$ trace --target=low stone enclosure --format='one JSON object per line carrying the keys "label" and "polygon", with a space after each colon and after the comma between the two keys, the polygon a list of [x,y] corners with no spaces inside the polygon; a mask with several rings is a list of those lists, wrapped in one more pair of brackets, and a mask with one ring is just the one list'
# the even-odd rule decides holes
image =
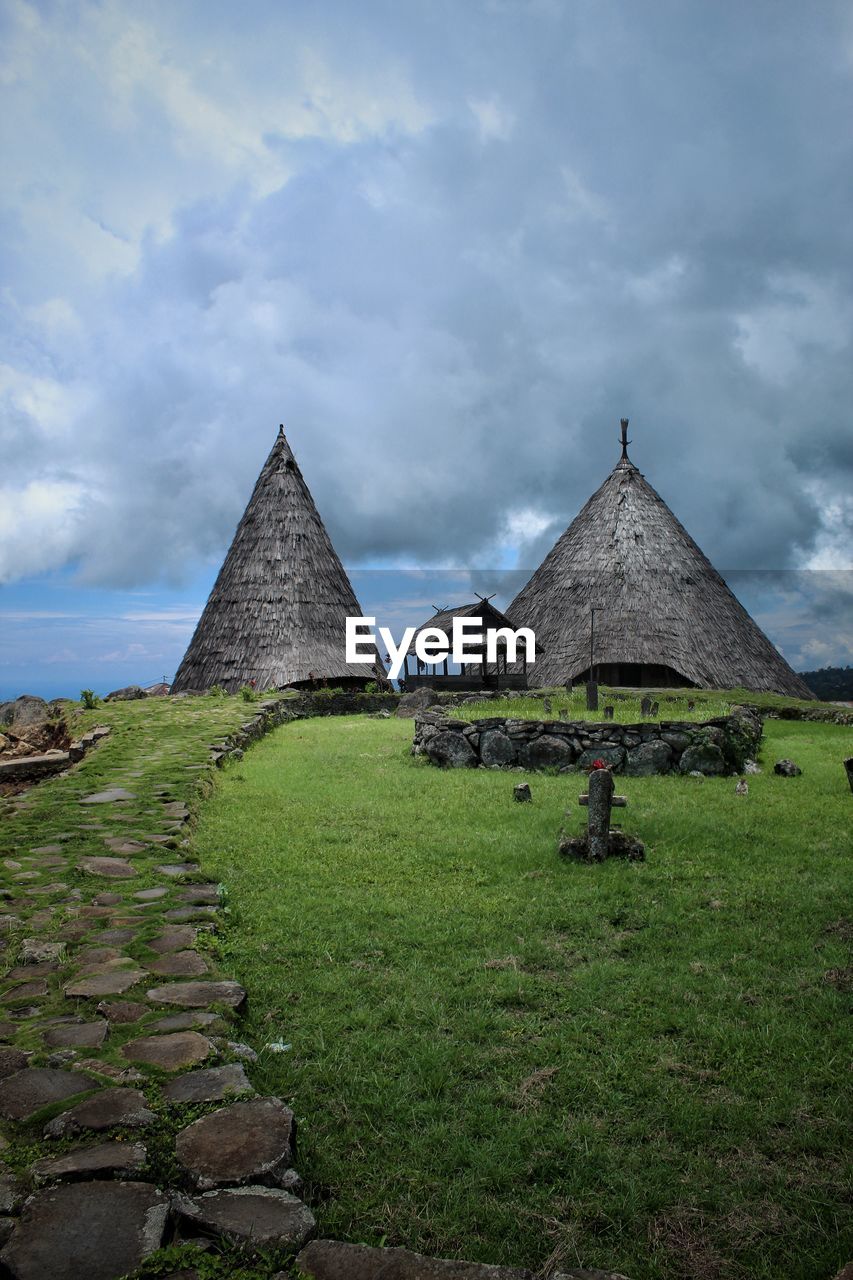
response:
{"label": "low stone enclosure", "polygon": [[762,721],[753,708],[735,708],[730,715],[700,723],[677,721],[634,724],[523,720],[495,717],[468,722],[450,718],[441,710],[425,710],[416,717],[412,754],[426,756],[432,764],[444,767],[478,767],[571,772],[588,770],[600,759],[615,772],[635,776],[676,773],[718,776],[742,772],[746,760],[756,756],[762,736]]}

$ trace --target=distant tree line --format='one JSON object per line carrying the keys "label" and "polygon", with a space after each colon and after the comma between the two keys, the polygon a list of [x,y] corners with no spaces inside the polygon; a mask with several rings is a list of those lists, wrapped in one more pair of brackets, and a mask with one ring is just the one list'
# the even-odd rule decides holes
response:
{"label": "distant tree line", "polygon": [[825,701],[832,700],[853,701],[853,667],[849,666],[842,667],[826,667],[815,671],[801,672],[801,677],[818,698]]}

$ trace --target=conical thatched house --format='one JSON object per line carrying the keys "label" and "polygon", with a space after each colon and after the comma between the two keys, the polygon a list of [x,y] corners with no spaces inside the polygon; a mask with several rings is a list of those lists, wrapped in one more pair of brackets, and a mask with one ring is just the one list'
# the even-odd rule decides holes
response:
{"label": "conical thatched house", "polygon": [[377,656],[376,665],[345,663],[345,618],[362,612],[345,571],[333,547],[287,441],[282,427],[258,480],[174,682],[172,692],[207,689],[217,684],[232,693],[252,680],[259,690],[326,682],[334,686],[359,687],[371,680],[386,680]]}
{"label": "conical thatched house", "polygon": [[660,496],[628,458],[627,420],[622,421],[622,457],[600,488],[592,496],[506,611],[516,626],[531,626],[543,653],[535,666],[535,681],[540,686],[590,679],[590,672],[603,683],[633,687],[692,686],[707,688],[743,687],[806,698],[815,696],[767,639]]}

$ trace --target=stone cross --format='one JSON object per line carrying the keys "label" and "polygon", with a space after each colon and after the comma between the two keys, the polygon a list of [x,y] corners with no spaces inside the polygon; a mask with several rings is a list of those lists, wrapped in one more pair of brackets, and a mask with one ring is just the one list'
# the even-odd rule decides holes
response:
{"label": "stone cross", "polygon": [[644,696],[641,701],[641,715],[645,718],[650,715],[651,707],[651,698],[648,696]]}
{"label": "stone cross", "polygon": [[589,776],[588,793],[582,794],[579,798],[578,804],[588,807],[588,851],[590,861],[602,861],[608,856],[609,846],[611,810],[613,806],[625,807],[627,803],[626,797],[613,795],[615,786],[612,773],[609,769],[594,769]]}
{"label": "stone cross", "polygon": [[596,681],[591,680],[586,683],[586,704],[587,710],[594,711],[598,711],[598,685]]}

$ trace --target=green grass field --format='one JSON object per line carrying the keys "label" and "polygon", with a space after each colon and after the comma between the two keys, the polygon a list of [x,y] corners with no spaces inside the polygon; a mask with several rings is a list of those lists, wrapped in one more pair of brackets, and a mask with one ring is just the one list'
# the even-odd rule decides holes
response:
{"label": "green grass field", "polygon": [[[728,715],[732,706],[746,704],[768,710],[794,706],[811,709],[828,705],[786,698],[772,693],[757,693],[743,689],[716,691],[693,689],[668,689],[633,691],[599,686],[599,710],[594,712],[587,710],[585,685],[576,685],[569,695],[563,686],[531,692],[529,696],[513,696],[466,703],[446,709],[451,717],[466,720],[490,717],[503,717],[538,720],[604,721],[603,708],[612,706],[614,722],[626,724],[642,722],[650,718],[642,713],[642,700],[645,695],[658,704],[657,720],[700,722]],[[544,713],[542,700],[546,697],[551,702],[551,714]]]}
{"label": "green grass field", "polygon": [[[849,1093],[844,969],[850,965],[850,793],[839,761],[853,752],[853,729],[768,721],[760,776],[750,778],[748,798],[734,795],[734,779],[626,778],[617,782],[630,804],[616,816],[648,845],[645,864],[567,865],[556,854],[558,827],[580,828],[582,776],[532,777],[533,805],[513,804],[514,773],[441,771],[409,756],[412,722],[351,717],[294,722],[260,743],[221,776],[193,837],[205,871],[226,884],[232,905],[223,963],[250,991],[250,1013],[242,1037],[262,1051],[255,1086],[290,1100],[300,1122],[299,1164],[322,1235],[514,1265],[614,1267],[636,1280],[815,1280],[832,1276],[853,1251],[845,1194],[844,1099]],[[805,770],[801,779],[776,778],[771,764],[791,755]]]}

